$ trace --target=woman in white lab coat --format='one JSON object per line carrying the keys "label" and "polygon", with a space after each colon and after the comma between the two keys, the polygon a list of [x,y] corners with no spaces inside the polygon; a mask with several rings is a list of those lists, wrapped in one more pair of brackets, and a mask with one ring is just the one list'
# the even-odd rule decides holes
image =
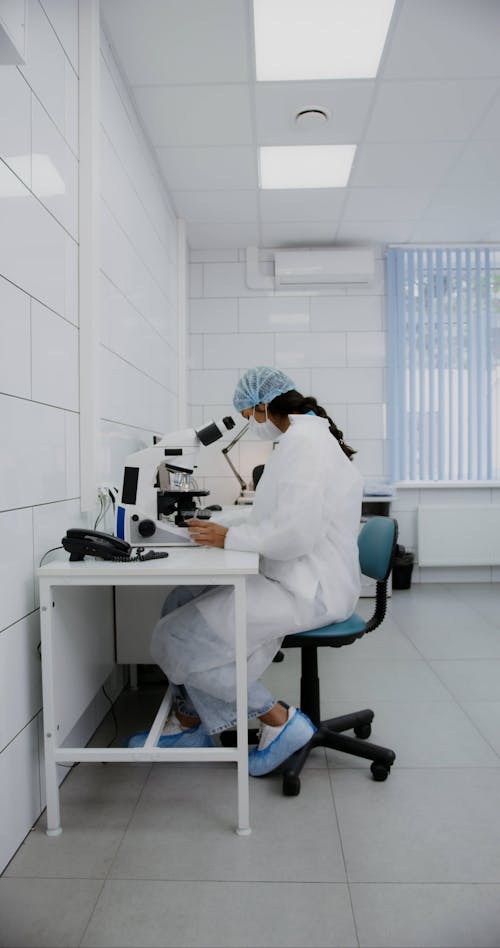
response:
{"label": "woman in white lab coat", "polygon": [[[292,379],[276,368],[260,367],[246,371],[234,393],[234,406],[250,422],[256,435],[277,443],[257,487],[252,512],[243,524],[226,527],[213,521],[193,520],[188,524],[191,537],[198,544],[260,553],[259,575],[247,577],[247,617],[249,718],[261,718],[260,745],[248,756],[251,775],[266,774],[309,740],[315,728],[303,713],[280,702],[258,680],[275,655],[285,635],[343,620],[353,612],[361,588],[357,545],[362,495],[362,478],[350,459],[354,451],[345,444],[341,433],[314,399],[296,392]],[[177,712],[159,741],[162,746],[205,745],[213,743],[211,736],[236,724],[234,613],[230,587],[180,587],[167,597],[162,616],[154,631],[151,652],[173,686]],[[137,735],[131,742],[142,743],[146,735]]]}

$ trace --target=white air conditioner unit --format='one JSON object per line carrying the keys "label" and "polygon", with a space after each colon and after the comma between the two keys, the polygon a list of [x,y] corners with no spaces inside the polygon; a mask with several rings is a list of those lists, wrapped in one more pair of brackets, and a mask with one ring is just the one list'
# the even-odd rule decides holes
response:
{"label": "white air conditioner unit", "polygon": [[274,255],[275,272],[274,278],[275,288],[309,285],[348,284],[367,285],[373,280],[375,272],[375,258],[373,248],[346,248],[344,249],[314,250],[298,250],[276,251]]}

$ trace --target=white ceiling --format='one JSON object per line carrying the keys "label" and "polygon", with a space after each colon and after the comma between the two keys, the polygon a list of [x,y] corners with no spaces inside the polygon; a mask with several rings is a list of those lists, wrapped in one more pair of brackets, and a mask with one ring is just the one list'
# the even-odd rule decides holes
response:
{"label": "white ceiling", "polygon": [[[106,30],[126,78],[178,216],[186,220],[189,243],[193,249],[243,247],[251,243],[261,247],[441,241],[500,241],[500,0],[397,0],[377,79],[283,82],[255,82],[251,0],[100,0]],[[258,189],[258,145],[357,143],[358,148],[347,188],[294,191]],[[315,107],[328,110],[330,120],[316,131],[300,129],[293,121],[298,110]]]}

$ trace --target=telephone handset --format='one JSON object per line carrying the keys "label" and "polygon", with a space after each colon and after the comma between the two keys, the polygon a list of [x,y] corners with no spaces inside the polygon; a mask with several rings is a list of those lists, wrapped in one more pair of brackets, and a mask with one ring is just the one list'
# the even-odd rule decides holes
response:
{"label": "telephone handset", "polygon": [[65,550],[70,553],[70,561],[82,561],[86,555],[114,561],[122,562],[127,561],[134,562],[167,557],[169,553],[152,551],[143,555],[143,548],[137,548],[136,556],[132,557],[132,548],[129,543],[114,536],[101,532],[88,529],[76,528],[69,528],[61,541]]}

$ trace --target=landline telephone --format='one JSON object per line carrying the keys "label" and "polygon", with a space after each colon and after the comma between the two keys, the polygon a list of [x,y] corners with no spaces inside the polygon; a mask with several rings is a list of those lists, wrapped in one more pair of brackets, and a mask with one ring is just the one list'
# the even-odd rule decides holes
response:
{"label": "landline telephone", "polygon": [[169,552],[161,552],[151,551],[143,553],[144,547],[136,547],[136,555],[132,556],[132,547],[129,543],[114,536],[101,532],[88,529],[76,528],[69,528],[61,541],[63,548],[70,553],[70,561],[82,561],[86,555],[118,562],[140,562],[167,557]]}

